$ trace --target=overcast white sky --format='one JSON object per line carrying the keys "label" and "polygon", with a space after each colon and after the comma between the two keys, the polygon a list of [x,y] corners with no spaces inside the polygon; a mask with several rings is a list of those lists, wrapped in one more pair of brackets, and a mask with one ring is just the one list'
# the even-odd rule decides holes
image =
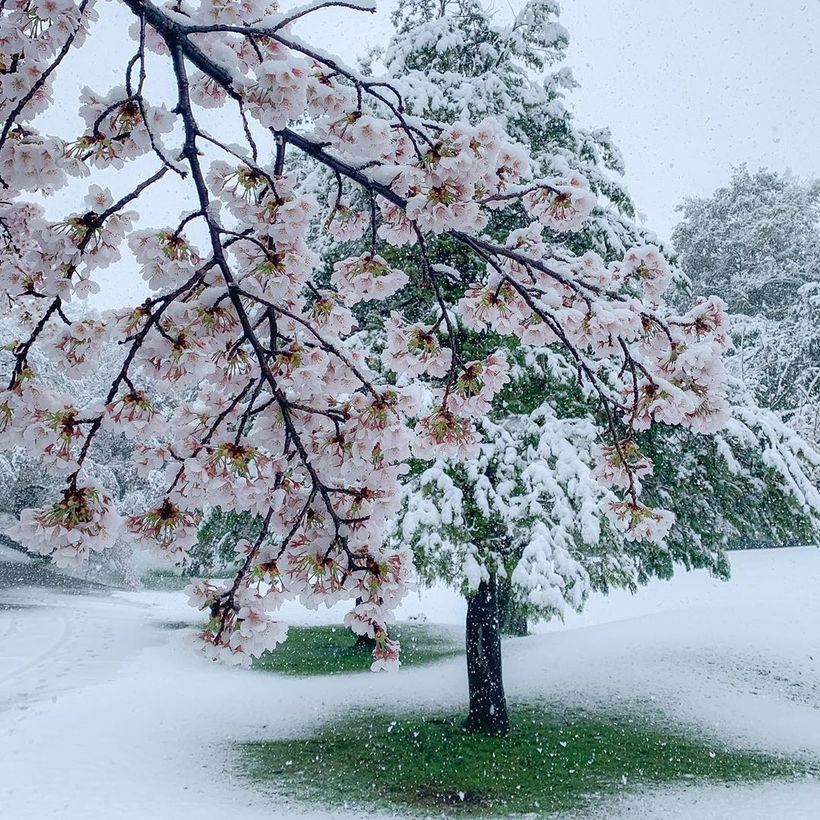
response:
{"label": "overcast white sky", "polygon": [[[731,165],[744,161],[755,167],[763,165],[804,175],[820,175],[820,151],[816,125],[820,114],[820,0],[563,0],[562,20],[572,36],[569,63],[582,87],[573,92],[574,108],[582,124],[592,127],[609,125],[626,158],[628,186],[649,226],[666,237],[677,220],[674,208],[685,196],[707,193],[727,181]],[[376,16],[347,11],[322,13],[301,33],[351,62],[369,46],[381,44],[390,31],[389,14],[392,2],[382,2]],[[498,0],[499,15],[507,5],[506,0]]]}

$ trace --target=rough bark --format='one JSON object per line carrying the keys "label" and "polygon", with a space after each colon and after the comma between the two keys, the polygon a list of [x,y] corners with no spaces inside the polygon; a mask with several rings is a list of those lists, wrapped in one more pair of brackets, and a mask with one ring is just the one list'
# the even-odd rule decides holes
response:
{"label": "rough bark", "polygon": [[481,582],[477,592],[468,598],[466,626],[466,643],[469,698],[469,713],[467,721],[467,729],[472,732],[494,735],[506,735],[510,730],[502,676],[501,636],[499,619],[497,578],[492,574],[489,580]]}
{"label": "rough bark", "polygon": [[516,636],[524,636],[528,634],[528,627],[527,618],[518,609],[512,591],[512,585],[509,578],[498,578],[498,604],[501,635]]}

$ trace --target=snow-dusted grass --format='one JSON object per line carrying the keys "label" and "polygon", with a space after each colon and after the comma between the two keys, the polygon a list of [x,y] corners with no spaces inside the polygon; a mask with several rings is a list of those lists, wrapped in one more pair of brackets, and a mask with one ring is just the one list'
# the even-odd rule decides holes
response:
{"label": "snow-dusted grass", "polygon": [[[248,782],[237,747],[248,742],[304,738],[357,709],[375,714],[466,715],[466,676],[463,656],[402,670],[398,673],[295,677],[224,668],[203,661],[190,640],[203,615],[189,608],[181,591],[67,595],[52,590],[4,589],[0,595],[0,818],[14,820],[186,820],[191,817],[272,820],[280,818],[354,818],[366,816],[354,809],[325,810]],[[513,702],[539,701],[573,712],[581,707],[590,714],[643,714],[648,703],[665,727],[687,727],[723,746],[813,761],[820,758],[820,549],[800,548],[731,555],[733,579],[725,584],[700,573],[685,573],[670,582],[654,583],[634,597],[621,593],[593,600],[582,615],[542,626],[538,634],[507,642],[504,651],[506,688]],[[802,780],[639,788],[630,782],[591,809],[594,820],[774,820],[818,820],[820,778]],[[396,616],[401,620],[448,626],[454,636],[464,633],[464,600],[454,593],[438,588],[411,594]],[[289,602],[281,616],[292,625],[338,624],[345,609],[307,611]],[[190,622],[191,629],[159,629],[171,622]]]}
{"label": "snow-dusted grass", "polygon": [[188,576],[184,576],[169,570],[164,570],[152,569],[143,574],[141,578],[141,582],[144,589],[152,591],[181,591],[191,584],[194,579]]}
{"label": "snow-dusted grass", "polygon": [[[371,650],[365,646],[356,645],[356,639],[347,628],[341,625],[290,627],[287,641],[272,652],[268,652],[254,662],[254,669],[292,675],[330,675],[351,672],[363,672],[369,670],[373,659]],[[412,624],[400,624],[391,629],[391,637],[400,641],[402,667],[422,665],[459,654],[461,650],[451,639],[427,626]]]}
{"label": "snow-dusted grass", "polygon": [[306,738],[250,743],[243,748],[250,777],[272,783],[280,790],[327,805],[349,804],[396,811],[465,813],[498,816],[513,814],[587,811],[597,803],[628,785],[632,788],[682,783],[735,782],[801,777],[814,770],[811,763],[729,748],[723,743],[686,732],[648,714],[618,715],[538,706],[513,707],[511,735],[504,738],[468,734],[463,728],[463,716],[441,715],[391,716],[358,711]]}

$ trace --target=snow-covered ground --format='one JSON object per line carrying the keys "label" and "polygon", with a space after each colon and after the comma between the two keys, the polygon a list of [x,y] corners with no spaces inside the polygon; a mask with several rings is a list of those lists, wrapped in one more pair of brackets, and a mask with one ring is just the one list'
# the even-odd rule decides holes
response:
{"label": "snow-covered ground", "polygon": [[32,559],[26,555],[1,544],[0,545],[0,563],[20,563],[27,564],[32,562]]}
{"label": "snow-covered ground", "polygon": [[[295,679],[209,665],[192,649],[188,631],[163,628],[163,624],[198,620],[179,593],[70,594],[28,589],[0,589],[0,817],[10,820],[128,820],[229,817],[241,820],[296,816],[331,817],[272,796],[249,792],[235,768],[234,743],[298,733],[356,703],[398,708],[464,707],[467,688],[462,658],[398,673]],[[545,624],[532,636],[505,645],[506,682],[510,698],[659,709],[684,724],[700,726],[730,743],[820,757],[820,549],[801,548],[734,554],[732,581],[725,585],[697,572],[648,587],[635,597],[620,593],[591,601],[586,611],[563,624]],[[629,792],[600,809],[599,817],[725,820],[817,820],[820,816],[820,782],[808,781],[735,787],[692,786],[641,794]],[[448,590],[435,589],[410,597],[399,614],[462,628],[465,604]],[[341,620],[340,611],[305,612],[294,606],[283,614],[292,623]]]}

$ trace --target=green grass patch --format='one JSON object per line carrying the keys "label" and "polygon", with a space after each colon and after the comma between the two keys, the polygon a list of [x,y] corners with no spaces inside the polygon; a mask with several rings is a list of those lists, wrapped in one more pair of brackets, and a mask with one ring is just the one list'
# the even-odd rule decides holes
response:
{"label": "green grass patch", "polygon": [[[361,646],[355,646],[356,637],[348,628],[339,626],[290,627],[287,640],[273,651],[254,661],[254,669],[276,672],[289,675],[325,675],[369,670],[372,659],[371,649]],[[401,662],[404,667],[428,663],[458,654],[462,651],[449,639],[425,626],[408,624],[402,624],[391,628],[391,635],[401,642]]]}
{"label": "green grass patch", "polygon": [[196,574],[181,573],[178,569],[155,569],[149,570],[142,575],[140,580],[144,589],[152,591],[180,591],[203,578],[206,577],[213,581],[226,580],[232,580],[233,573],[231,569],[223,568],[214,573]]}
{"label": "green grass patch", "polygon": [[662,720],[641,716],[615,716],[598,713],[549,711],[533,707],[513,709],[511,734],[504,738],[469,735],[462,727],[463,718],[353,714],[343,722],[327,725],[310,738],[243,744],[243,763],[251,779],[270,782],[290,795],[329,806],[348,805],[426,813],[496,815],[582,811],[601,798],[638,787],[697,782],[732,782],[793,777],[818,772],[816,765],[760,753],[728,748],[723,743],[663,725]]}
{"label": "green grass patch", "polygon": [[177,591],[182,590],[198,578],[186,575],[182,575],[172,570],[160,569],[154,569],[146,572],[141,578],[142,585],[145,590],[156,591]]}
{"label": "green grass patch", "polygon": [[170,631],[176,631],[188,629],[196,629],[201,630],[205,628],[205,624],[186,621],[167,621],[163,622],[156,623],[157,628]]}

